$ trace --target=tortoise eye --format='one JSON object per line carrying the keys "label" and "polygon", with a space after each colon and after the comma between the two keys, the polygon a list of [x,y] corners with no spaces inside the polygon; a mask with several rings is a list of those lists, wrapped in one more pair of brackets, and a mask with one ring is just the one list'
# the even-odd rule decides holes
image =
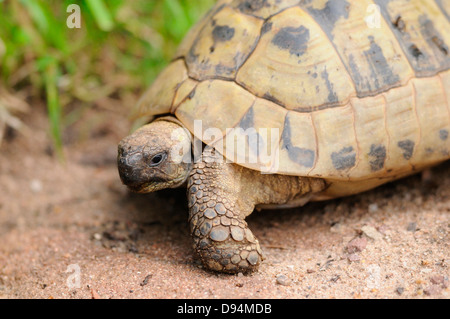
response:
{"label": "tortoise eye", "polygon": [[152,167],[160,165],[166,158],[166,153],[162,152],[163,153],[159,153],[152,157],[150,161],[150,166]]}

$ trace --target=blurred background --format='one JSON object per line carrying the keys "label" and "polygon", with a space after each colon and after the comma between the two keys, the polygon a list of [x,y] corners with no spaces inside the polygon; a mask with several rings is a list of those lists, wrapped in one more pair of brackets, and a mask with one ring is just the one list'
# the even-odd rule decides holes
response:
{"label": "blurred background", "polygon": [[[81,119],[85,111],[100,104],[130,108],[169,60],[188,29],[213,5],[214,0],[77,0],[0,0],[0,143],[9,135],[26,132],[27,128],[21,119],[35,105],[46,105],[45,110],[54,154],[62,155],[64,129]],[[78,4],[81,20],[80,28],[76,28],[76,12],[70,4]],[[90,132],[83,132],[86,137]]]}

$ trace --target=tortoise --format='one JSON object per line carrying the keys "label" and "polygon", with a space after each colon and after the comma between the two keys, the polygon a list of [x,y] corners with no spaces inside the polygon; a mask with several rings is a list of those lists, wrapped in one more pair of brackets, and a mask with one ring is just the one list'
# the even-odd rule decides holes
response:
{"label": "tortoise", "polygon": [[248,227],[245,218],[257,208],[296,207],[311,201],[320,201],[360,193],[450,159],[450,32],[450,1],[439,0],[218,0],[215,6],[189,32],[179,47],[172,61],[159,75],[137,104],[133,114],[143,126],[118,143],[118,167],[121,180],[130,190],[142,193],[183,186],[187,187],[190,229],[195,250],[207,269],[230,273],[255,271],[264,259],[258,240]]}

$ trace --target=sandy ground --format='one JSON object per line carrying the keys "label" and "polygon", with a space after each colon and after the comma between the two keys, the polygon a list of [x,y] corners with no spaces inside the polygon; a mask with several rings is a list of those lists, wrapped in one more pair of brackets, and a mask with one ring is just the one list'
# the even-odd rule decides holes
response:
{"label": "sandy ground", "polygon": [[84,118],[64,132],[66,163],[61,163],[52,155],[44,107],[35,106],[24,120],[33,133],[29,135],[10,134],[0,148],[0,297],[7,298],[431,298],[448,299],[449,295],[450,162],[435,168],[427,178],[417,175],[357,196],[326,202],[309,204],[302,208],[254,213],[248,219],[249,225],[260,241],[267,257],[258,272],[248,275],[225,275],[204,271],[193,253],[189,236],[184,190],[173,190],[147,195],[130,194],[120,182],[115,164],[117,142],[128,133],[129,124],[124,111],[99,107],[86,113]]}

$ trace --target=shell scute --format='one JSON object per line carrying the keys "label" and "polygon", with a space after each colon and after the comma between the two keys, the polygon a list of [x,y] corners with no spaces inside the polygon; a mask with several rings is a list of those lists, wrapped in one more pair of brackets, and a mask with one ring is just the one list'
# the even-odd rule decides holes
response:
{"label": "shell scute", "polygon": [[244,87],[257,96],[266,98],[288,109],[302,111],[309,111],[346,102],[351,95],[356,95],[352,82],[330,41],[324,36],[323,32],[311,17],[299,7],[294,7],[285,10],[271,18],[268,23],[271,23],[271,30],[262,35],[257,46],[252,54],[239,70],[236,80]]}
{"label": "shell scute", "polygon": [[203,80],[214,77],[230,79],[234,79],[237,71],[241,65],[251,53],[258,40],[263,21],[259,19],[243,15],[235,11],[229,7],[224,7],[214,15],[213,15],[198,34],[191,47],[185,57],[189,72],[190,77],[199,80]]}

